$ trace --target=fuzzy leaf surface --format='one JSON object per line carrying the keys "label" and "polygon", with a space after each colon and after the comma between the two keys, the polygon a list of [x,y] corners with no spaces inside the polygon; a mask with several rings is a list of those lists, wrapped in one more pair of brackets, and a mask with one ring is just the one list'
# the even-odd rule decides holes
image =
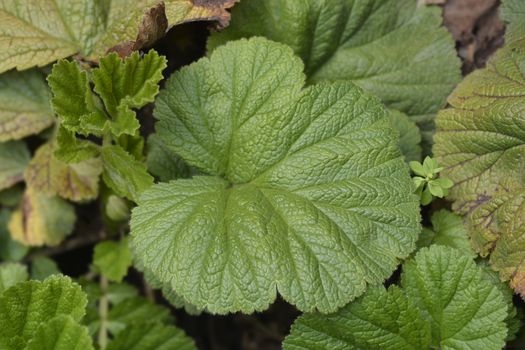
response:
{"label": "fuzzy leaf surface", "polygon": [[123,331],[108,345],[107,350],[169,350],[173,349],[182,350],[196,350],[194,342],[179,329],[175,327],[152,322],[145,323],[137,323],[128,327]]}
{"label": "fuzzy leaf surface", "polygon": [[57,316],[61,315],[68,316],[77,323],[84,316],[87,300],[79,285],[72,282],[69,278],[62,276],[53,276],[42,282],[38,281],[29,281],[20,283],[0,294],[0,348],[8,350],[22,350],[35,334],[39,332],[39,327],[47,323]]}
{"label": "fuzzy leaf surface", "polygon": [[261,38],[231,42],[216,50],[210,58],[205,58],[173,75],[159,96],[156,106],[157,132],[161,141],[188,163],[209,175],[155,185],[144,193],[132,215],[132,249],[140,265],[153,272],[158,280],[171,285],[174,291],[191,304],[214,313],[263,310],[276,298],[276,290],[287,300],[302,310],[332,312],[364,292],[367,283],[380,283],[394,270],[400,258],[406,257],[414,248],[419,228],[418,205],[407,170],[397,146],[397,136],[391,127],[387,112],[376,99],[349,82],[322,84],[303,89],[304,79],[302,63],[288,47]]}
{"label": "fuzzy leaf surface", "polygon": [[414,0],[261,0],[257,1],[245,1],[234,7],[231,25],[223,32],[212,36],[209,43],[210,50],[227,41],[244,37],[261,36],[289,45],[304,62],[306,75],[311,83],[326,80],[350,80],[381,98],[388,107],[405,113],[421,126],[425,127],[427,140],[432,130],[431,122],[435,113],[445,105],[445,99],[460,79],[460,62],[456,54],[451,36],[441,25],[441,8],[419,5]]}
{"label": "fuzzy leaf surface", "polygon": [[419,310],[400,289],[394,286],[386,290],[382,287],[372,288],[362,297],[346,306],[334,314],[329,315],[317,314],[306,314],[300,317],[294,322],[289,336],[285,339],[283,349],[288,350],[354,350],[374,349],[381,350],[413,350],[428,349],[430,345],[430,324],[421,314]]}
{"label": "fuzzy leaf surface", "polygon": [[409,299],[417,305],[431,325],[432,341],[432,347],[447,350],[465,350],[476,349],[499,350],[504,346],[507,333],[505,321],[508,315],[507,304],[499,287],[492,283],[488,283],[482,268],[477,266],[472,258],[465,255],[456,249],[435,245],[428,248],[423,248],[415,257],[404,264],[401,283]]}
{"label": "fuzzy leaf surface", "polygon": [[88,329],[74,320],[71,316],[65,315],[61,315],[54,318],[50,321],[41,325],[29,342],[25,350],[94,350],[92,339],[88,333]]}

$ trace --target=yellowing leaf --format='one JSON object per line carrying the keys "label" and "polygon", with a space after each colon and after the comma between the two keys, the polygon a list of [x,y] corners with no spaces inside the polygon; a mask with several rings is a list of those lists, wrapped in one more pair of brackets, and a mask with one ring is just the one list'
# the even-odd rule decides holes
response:
{"label": "yellowing leaf", "polygon": [[23,198],[20,208],[12,213],[8,228],[13,239],[26,245],[30,246],[57,245],[68,235],[72,232],[76,218],[74,209],[72,205],[58,197],[49,197],[43,194],[36,192],[34,189],[28,188]]}
{"label": "yellowing leaf", "polygon": [[[49,90],[42,74],[36,70],[22,72],[8,72],[0,75],[0,142],[3,142],[14,139],[19,139],[29,135],[37,133],[52,125],[54,121],[53,113],[49,102],[50,98]],[[3,65],[0,58],[0,67]],[[3,54],[0,49],[0,57]],[[0,29],[2,25],[0,18]]]}
{"label": "yellowing leaf", "polygon": [[44,66],[56,60],[76,54],[89,58],[95,59],[103,55],[110,49],[128,53],[150,44],[163,35],[169,27],[182,22],[200,20],[216,20],[223,25],[228,22],[229,16],[225,9],[233,5],[233,0],[204,1],[178,0],[161,1],[157,0],[44,0],[2,0],[0,4],[0,73],[15,68],[22,70],[37,66]]}
{"label": "yellowing leaf", "polygon": [[28,186],[47,195],[58,195],[63,198],[75,201],[80,201],[93,199],[97,197],[98,193],[98,184],[99,176],[102,171],[102,163],[100,159],[92,158],[78,163],[68,164],[56,158],[53,154],[53,144],[45,144],[38,149],[25,172],[25,178]]}

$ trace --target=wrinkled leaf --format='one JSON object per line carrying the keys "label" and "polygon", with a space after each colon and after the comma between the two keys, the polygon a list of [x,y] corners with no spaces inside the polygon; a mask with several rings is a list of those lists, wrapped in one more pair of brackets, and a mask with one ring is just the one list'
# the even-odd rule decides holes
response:
{"label": "wrinkled leaf", "polygon": [[294,322],[289,336],[284,340],[284,350],[358,350],[371,349],[394,350],[417,350],[428,349],[430,345],[430,323],[423,318],[419,310],[407,297],[402,290],[394,286],[386,290],[381,286],[369,290],[364,296],[348,305],[334,314],[329,315],[315,314],[307,314],[302,316]]}
{"label": "wrinkled leaf", "polygon": [[447,350],[466,350],[475,349],[498,350],[504,346],[507,330],[504,320],[508,317],[508,310],[503,294],[497,285],[488,283],[482,268],[478,267],[472,258],[455,249],[435,245],[428,248],[421,249],[414,259],[407,261],[403,268],[401,283],[409,299],[417,305],[431,325],[432,347]]}
{"label": "wrinkled leaf", "polygon": [[416,0],[366,0],[362,1],[348,0],[260,0],[256,1],[243,1],[232,9],[232,24],[223,32],[212,36],[209,43],[210,50],[230,40],[243,37],[262,36],[289,45],[304,62],[306,75],[311,83],[326,80],[349,80],[380,97],[387,106],[407,114],[425,130],[424,137],[428,143],[432,133],[432,122],[434,114],[445,105],[445,99],[460,79],[460,65],[451,36],[441,25],[442,19],[439,7],[417,6]]}
{"label": "wrinkled leaf", "polygon": [[188,177],[191,172],[190,168],[185,164],[183,160],[167,147],[163,143],[156,134],[153,134],[148,137],[147,146],[147,157],[146,164],[149,172],[157,177],[163,182],[167,182],[174,179]]}
{"label": "wrinkled leaf", "polygon": [[132,216],[132,247],[138,264],[153,272],[158,280],[171,285],[174,291],[197,308],[216,313],[263,310],[276,298],[276,289],[287,300],[302,310],[334,311],[365,291],[367,283],[380,283],[396,268],[399,259],[407,256],[414,249],[419,227],[419,211],[417,199],[412,194],[412,183],[397,146],[397,136],[391,127],[387,112],[378,101],[351,83],[323,84],[304,89],[303,65],[288,47],[261,38],[231,42],[215,51],[212,55],[172,75],[156,103],[157,132],[162,142],[189,164],[211,175],[155,185],[144,193]]}
{"label": "wrinkled leaf", "polygon": [[399,132],[399,146],[402,154],[404,155],[407,162],[412,161],[420,161],[422,156],[422,149],[420,145],[421,141],[421,134],[416,124],[412,121],[409,118],[406,114],[395,110],[390,110],[390,117],[393,127]]}
{"label": "wrinkled leaf", "polygon": [[35,334],[28,343],[26,350],[94,350],[92,339],[89,335],[86,327],[79,324],[72,317],[65,315],[61,315],[54,318],[50,321],[41,325],[37,330]]}
{"label": "wrinkled leaf", "polygon": [[20,208],[13,212],[10,219],[8,227],[13,239],[27,246],[57,245],[61,243],[64,238],[72,232],[76,218],[74,207],[72,205],[58,197],[49,197],[30,188],[25,193]]}
{"label": "wrinkled leaf", "polygon": [[194,342],[184,334],[184,332],[172,326],[163,325],[159,323],[149,322],[145,323],[137,323],[128,327],[123,331],[112,341],[108,345],[107,350],[169,350],[173,349],[182,350],[196,350]]}

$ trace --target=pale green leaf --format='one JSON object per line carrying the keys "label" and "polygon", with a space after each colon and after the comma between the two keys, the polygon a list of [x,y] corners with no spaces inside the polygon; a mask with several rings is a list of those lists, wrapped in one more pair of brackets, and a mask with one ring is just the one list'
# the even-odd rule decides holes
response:
{"label": "pale green leaf", "polygon": [[92,339],[89,335],[86,327],[79,324],[72,317],[65,315],[61,315],[54,318],[50,321],[41,325],[28,343],[25,350],[94,350]]}
{"label": "pale green leaf", "polygon": [[229,15],[225,9],[232,6],[235,1],[209,1],[202,3],[185,0],[175,0],[163,1],[165,6],[159,6],[161,0],[26,0],[22,1],[12,0],[1,0],[0,5],[0,73],[15,68],[22,70],[35,66],[44,66],[56,60],[76,54],[92,59],[96,59],[112,49],[126,53],[151,44],[165,33],[169,27],[186,21],[205,20],[218,20],[224,24],[228,21]]}
{"label": "pale green leaf", "polygon": [[304,62],[306,74],[310,82],[325,80],[349,80],[380,97],[388,107],[403,112],[425,129],[424,137],[428,143],[432,130],[432,121],[434,113],[444,106],[446,97],[460,80],[460,65],[451,36],[442,25],[441,8],[429,6],[418,6],[417,0],[260,0],[256,1],[243,1],[232,9],[232,24],[223,32],[212,36],[208,46],[210,50],[227,41],[243,37],[262,36],[289,45]]}
{"label": "pale green leaf", "polygon": [[23,180],[23,173],[30,159],[30,153],[25,143],[21,141],[10,141],[8,142],[0,143],[0,190],[6,189]]}
{"label": "pale green leaf", "polygon": [[398,149],[396,132],[391,128],[388,113],[377,100],[349,82],[316,85],[303,90],[304,77],[301,63],[286,46],[259,38],[230,43],[214,51],[212,55],[172,75],[156,103],[157,133],[164,144],[187,162],[210,175],[155,185],[144,193],[131,218],[132,248],[138,263],[191,304],[214,313],[263,310],[275,299],[277,290],[288,301],[302,310],[334,311],[364,292],[368,283],[380,283],[393,272],[400,260],[412,252],[419,230],[419,209],[407,168]]}
{"label": "pale green leaf", "polygon": [[[14,139],[20,139],[29,135],[35,134],[40,132],[53,124],[54,120],[54,116],[50,103],[50,94],[43,75],[37,69],[24,72],[8,72],[0,75],[0,142],[3,142]],[[0,18],[2,17],[0,10]]]}
{"label": "pale green leaf", "polygon": [[394,286],[386,290],[382,287],[371,288],[364,296],[331,315],[313,314],[307,314],[302,316],[295,321],[289,336],[285,339],[283,349],[288,350],[363,350],[367,349],[386,350],[418,350],[429,349],[430,343],[430,323],[424,319],[418,309],[400,289]]}
{"label": "pale green leaf", "polygon": [[468,235],[464,226],[462,217],[447,210],[440,210],[432,214],[431,220],[433,228],[431,229],[424,228],[422,233],[419,238],[417,245],[420,248],[432,245],[438,245],[456,248],[464,254],[471,257],[475,257],[476,255],[470,244]]}
{"label": "pale green leaf", "polygon": [[91,158],[78,163],[68,164],[56,158],[53,153],[53,144],[48,143],[40,147],[36,152],[33,158],[26,169],[24,175],[28,187],[49,196],[57,195],[63,198],[75,201],[85,201],[94,199],[98,196],[99,186],[99,177],[102,172],[102,163],[100,158]]}
{"label": "pale green leaf", "polygon": [[76,218],[75,210],[73,206],[59,197],[49,197],[30,188],[28,188],[25,193],[19,209],[12,213],[8,227],[13,239],[28,246],[57,245],[61,243],[64,238],[72,232]]}
{"label": "pale green leaf", "polygon": [[20,282],[26,281],[29,277],[28,271],[26,266],[18,263],[4,263],[0,265],[0,293],[13,286]]}
{"label": "pale green leaf", "polygon": [[125,276],[132,262],[132,258],[128,243],[128,239],[123,239],[117,242],[111,241],[100,242],[96,245],[94,251],[93,263],[100,273],[111,281],[117,282],[121,282]]}
{"label": "pale green leaf", "polygon": [[122,61],[115,53],[100,59],[100,67],[93,70],[94,89],[103,101],[106,109],[112,119],[110,126],[113,133],[117,136],[125,133],[133,136],[140,126],[135,114],[132,109],[141,107],[153,101],[159,90],[158,84],[163,77],[162,72],[166,67],[166,59],[152,50],[142,58],[136,52]]}
{"label": "pale green leaf", "polygon": [[54,151],[53,153],[54,157],[63,162],[68,163],[77,163],[89,160],[89,159],[96,158],[100,155],[100,150],[99,146],[90,141],[77,138],[74,132],[68,130],[61,125],[58,129],[56,137]]}
{"label": "pale green leaf", "polygon": [[193,341],[189,338],[180,330],[172,326],[163,325],[159,323],[149,322],[145,323],[137,323],[128,327],[123,331],[112,341],[108,345],[107,350],[170,350],[174,349],[181,350],[195,350],[196,347]]}
{"label": "pale green leaf", "polygon": [[506,45],[519,46],[523,47],[525,43],[525,23],[523,19],[525,15],[525,3],[520,0],[503,0],[500,9],[500,16],[507,24],[505,33],[505,37]]}
{"label": "pale green leaf", "polygon": [[475,264],[474,260],[456,249],[435,245],[428,248],[421,249],[414,259],[407,261],[404,266],[401,281],[402,285],[409,299],[421,309],[425,318],[431,323],[432,347],[447,350],[469,350],[474,349],[499,350],[504,346],[507,330],[504,320],[508,317],[508,309],[502,292],[496,285],[488,283],[483,270]]}
{"label": "pale green leaf", "polygon": [[11,212],[4,208],[0,210],[0,260],[9,261],[19,261],[28,253],[28,248],[17,242],[12,239],[9,232],[7,226],[10,219]]}
{"label": "pale green leaf", "polygon": [[53,276],[42,282],[36,281],[21,282],[0,294],[0,348],[7,350],[22,350],[30,339],[34,336],[40,326],[50,321],[57,316],[61,315],[70,316],[76,323],[84,316],[87,300],[79,285],[72,282],[69,278],[62,276]]}
{"label": "pale green leaf", "polygon": [[132,156],[119,146],[109,145],[102,148],[102,158],[104,165],[103,178],[106,184],[118,194],[136,202],[142,193],[153,184],[153,177],[148,173],[144,164],[136,160]]}

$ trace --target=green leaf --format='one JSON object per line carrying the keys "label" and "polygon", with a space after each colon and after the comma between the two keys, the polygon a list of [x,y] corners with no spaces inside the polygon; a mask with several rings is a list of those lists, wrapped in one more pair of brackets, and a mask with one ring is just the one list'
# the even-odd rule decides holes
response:
{"label": "green leaf", "polygon": [[0,293],[6,290],[20,282],[24,282],[24,281],[28,280],[29,276],[26,266],[18,263],[5,263],[0,265]]}
{"label": "green leaf", "polygon": [[329,315],[315,314],[307,314],[300,317],[294,322],[289,336],[285,339],[283,349],[288,350],[304,350],[308,349],[317,350],[358,350],[370,349],[393,350],[417,350],[428,349],[430,345],[430,323],[424,319],[418,309],[399,288],[393,286],[386,290],[382,286],[369,289],[364,296],[348,305],[334,314]]}
{"label": "green leaf", "polygon": [[23,173],[30,159],[30,153],[25,143],[21,141],[9,141],[11,142],[0,143],[0,190],[6,189],[23,180]]}
{"label": "green leaf", "polygon": [[28,188],[24,195],[20,208],[12,213],[9,223],[9,230],[13,239],[28,246],[37,246],[48,245],[52,246],[60,244],[64,238],[72,232],[76,218],[75,210],[72,205],[58,197],[49,197],[45,195]]}
{"label": "green leaf", "polygon": [[421,134],[416,124],[405,114],[395,110],[390,110],[390,117],[393,127],[399,132],[399,145],[401,152],[405,157],[405,161],[417,161],[421,160],[422,150],[420,145],[421,141]]}
{"label": "green leaf", "polygon": [[107,119],[98,102],[97,98],[91,90],[90,83],[87,72],[81,69],[78,63],[74,61],[61,60],[53,66],[52,72],[47,79],[53,95],[52,101],[52,105],[55,112],[59,117],[61,122],[61,126],[72,132],[78,132],[85,135],[92,133],[101,136]]}
{"label": "green leaf", "polygon": [[182,350],[192,350],[196,349],[195,343],[180,330],[175,327],[164,325],[157,323],[150,322],[148,323],[139,323],[129,326],[123,331],[112,341],[108,345],[107,350],[169,350],[173,349]]}
{"label": "green leaf", "polygon": [[57,132],[56,141],[53,154],[55,158],[66,163],[77,163],[89,160],[90,159],[99,157],[100,153],[100,147],[94,143],[90,141],[77,138],[75,133],[68,130],[62,126],[60,126]]}
{"label": "green leaf", "polygon": [[[40,132],[53,124],[55,118],[50,105],[50,93],[44,78],[42,74],[36,70],[21,72],[8,72],[0,75],[0,142],[16,139],[20,139]],[[0,26],[0,39],[1,37],[1,28],[3,22]],[[2,18],[1,11],[0,9],[0,18]],[[1,66],[6,62],[1,62]]]}
{"label": "green leaf", "polygon": [[109,219],[114,220],[112,221],[120,222],[128,220],[130,215],[130,209],[127,201],[115,195],[110,195],[107,200],[105,208],[105,212]]}
{"label": "green leaf", "polygon": [[85,201],[94,199],[98,196],[99,186],[99,177],[102,171],[102,161],[98,158],[92,158],[78,163],[68,164],[56,158],[53,153],[53,144],[48,143],[40,147],[37,151],[26,169],[24,174],[27,185],[33,189],[49,196],[58,195],[63,198],[75,201]]}
{"label": "green leaf", "polygon": [[171,26],[187,21],[218,19],[225,24],[229,16],[225,9],[233,5],[234,1],[222,1],[216,4],[212,1],[201,4],[188,0],[170,0],[161,5],[159,0],[110,0],[104,1],[82,0],[30,0],[21,2],[9,0],[0,2],[0,73],[15,68],[22,70],[35,66],[44,66],[56,60],[76,54],[92,59],[102,56],[109,50],[116,50],[125,54],[152,44]]}
{"label": "green leaf", "polygon": [[449,98],[451,108],[441,111],[437,119],[438,132],[435,136],[435,145],[433,150],[440,164],[445,168],[441,174],[455,183],[448,198],[455,201],[454,208],[461,213],[465,213],[492,195],[500,186],[501,181],[508,178],[516,180],[521,179],[525,165],[525,120],[520,112],[525,106],[525,77],[525,51],[521,50],[502,49],[489,61],[487,68],[473,72],[463,81]]}
{"label": "green leaf", "polygon": [[473,259],[456,249],[435,245],[428,248],[424,248],[416,255],[415,259],[407,261],[404,266],[401,281],[409,299],[415,303],[422,311],[425,318],[431,323],[432,347],[445,350],[449,349],[466,350],[474,349],[499,350],[504,346],[507,333],[505,321],[508,315],[507,306],[502,293],[496,285],[488,283],[482,269],[476,265]]}
{"label": "green leaf", "polygon": [[66,315],[61,315],[54,318],[50,321],[40,326],[37,330],[35,334],[28,343],[26,350],[94,350],[92,339],[89,335],[86,327],[79,324],[71,317]]}
{"label": "green leaf", "polygon": [[145,192],[131,216],[132,246],[138,265],[153,272],[157,280],[170,285],[176,293],[199,309],[206,309],[212,313],[263,310],[276,298],[276,290],[288,301],[304,311],[332,312],[363,293],[367,283],[380,283],[393,272],[400,260],[412,252],[419,230],[419,209],[407,168],[399,152],[396,132],[391,128],[388,113],[377,100],[349,82],[316,85],[303,90],[304,77],[301,63],[286,46],[260,38],[230,43],[214,51],[213,55],[175,73],[168,81],[156,104],[157,132],[162,142],[187,162],[210,175],[155,185]]}
{"label": "green leaf", "polygon": [[505,41],[507,46],[513,46],[522,47],[525,43],[525,24],[523,21],[525,14],[525,4],[520,0],[503,0],[500,9],[500,17],[506,22]]}
{"label": "green leaf", "polygon": [[147,146],[147,157],[146,164],[149,172],[158,177],[161,181],[166,182],[179,178],[188,177],[191,172],[190,168],[184,163],[184,161],[171,150],[160,140],[157,134],[153,134],[148,137]]}
{"label": "green leaf", "polygon": [[31,267],[31,278],[38,280],[44,280],[49,277],[56,274],[60,274],[60,271],[55,261],[47,257],[43,256],[37,256],[32,260]]}
{"label": "green leaf", "polygon": [[121,282],[123,278],[127,275],[128,270],[132,263],[132,258],[128,243],[128,239],[123,239],[117,242],[107,241],[96,244],[94,252],[93,263],[100,273],[111,281],[117,282]]}
{"label": "green leaf", "polygon": [[227,41],[244,37],[260,36],[289,45],[304,62],[306,74],[310,82],[347,80],[351,80],[364,89],[380,97],[388,107],[403,112],[425,129],[424,138],[428,142],[431,136],[433,115],[444,105],[446,97],[460,80],[460,65],[451,36],[441,25],[442,19],[440,7],[418,6],[416,0],[365,0],[357,2],[350,0],[321,1],[317,0],[260,0],[242,2],[233,8],[232,24],[222,33],[212,35],[208,45],[210,50]]}
{"label": "green leaf", "polygon": [[433,229],[424,228],[422,233],[419,238],[417,245],[420,248],[435,245],[445,246],[457,249],[467,256],[474,258],[476,254],[471,247],[467,233],[463,223],[462,217],[447,210],[441,210],[433,213],[431,218]]}
{"label": "green leaf", "polygon": [[166,59],[152,50],[141,59],[137,52],[123,60],[119,58],[117,54],[112,54],[100,59],[100,67],[93,70],[94,89],[104,102],[105,107],[112,119],[110,126],[112,133],[117,136],[124,134],[134,135],[140,126],[135,114],[132,109],[141,107],[153,101],[159,90],[158,84],[163,77],[162,72],[166,67]]}
{"label": "green leaf", "polygon": [[102,148],[102,158],[104,165],[103,178],[106,184],[118,194],[136,202],[137,202],[141,194],[153,184],[153,177],[148,173],[144,164],[136,160],[132,156],[119,146],[109,145]]}
{"label": "green leaf", "polygon": [[0,205],[7,207],[15,207],[20,201],[22,197],[23,193],[21,186],[15,186],[4,190],[0,191]]}
{"label": "green leaf", "polygon": [[21,282],[0,294],[0,348],[8,350],[22,350],[35,334],[43,337],[42,330],[38,329],[45,324],[48,331],[57,331],[49,322],[59,315],[69,316],[73,320],[77,322],[84,316],[87,300],[79,285],[73,283],[69,278],[62,276],[53,276],[42,282],[36,281]]}

